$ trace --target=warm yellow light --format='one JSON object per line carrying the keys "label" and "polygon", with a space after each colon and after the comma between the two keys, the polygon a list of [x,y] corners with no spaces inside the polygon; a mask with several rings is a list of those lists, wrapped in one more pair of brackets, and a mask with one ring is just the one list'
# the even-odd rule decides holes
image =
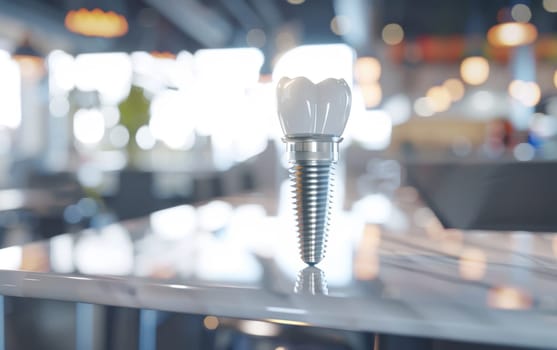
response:
{"label": "warm yellow light", "polygon": [[21,75],[23,79],[30,80],[37,80],[41,78],[45,74],[45,70],[44,61],[41,57],[28,55],[14,55],[13,58],[19,65]]}
{"label": "warm yellow light", "polygon": [[459,269],[460,275],[463,279],[470,280],[481,280],[485,276],[486,268],[486,264],[487,258],[485,252],[479,249],[473,248],[469,248],[462,251],[459,261]]}
{"label": "warm yellow light", "polygon": [[[273,323],[251,320],[244,320],[239,322],[238,327],[239,325],[239,330],[245,333],[252,335],[259,336],[263,336],[267,337],[276,336],[280,333],[280,327]],[[270,322],[275,322],[274,320]]]}
{"label": "warm yellow light", "polygon": [[536,82],[530,82],[519,80],[513,80],[509,85],[508,89],[509,95],[526,106],[531,107],[537,105],[541,98],[541,90],[539,86]]}
{"label": "warm yellow light", "polygon": [[527,5],[523,4],[517,4],[512,7],[511,11],[511,15],[514,20],[518,22],[529,22],[532,16],[530,8]]}
{"label": "warm yellow light", "polygon": [[371,280],[378,276],[380,265],[377,250],[380,244],[381,238],[381,230],[378,225],[370,224],[366,224],[362,237],[358,245],[354,261],[354,275],[357,280]]}
{"label": "warm yellow light", "polygon": [[166,51],[161,52],[159,51],[152,51],[150,53],[152,57],[162,59],[176,59],[176,55],[170,52]]}
{"label": "warm yellow light", "polygon": [[434,86],[427,91],[426,95],[432,108],[434,112],[442,112],[448,110],[451,104],[451,96],[448,90],[443,86]]}
{"label": "warm yellow light", "polygon": [[543,0],[543,6],[546,11],[554,13],[557,12],[557,0]]}
{"label": "warm yellow light", "polygon": [[350,30],[350,22],[348,18],[348,17],[342,15],[338,15],[332,18],[330,25],[331,31],[337,35],[343,35],[347,34]]}
{"label": "warm yellow light", "polygon": [[487,38],[490,44],[497,47],[512,47],[530,44],[536,40],[538,33],[536,27],[531,23],[509,22],[495,25],[488,31]]}
{"label": "warm yellow light", "polygon": [[553,80],[554,85],[557,89],[557,69],[554,73]]}
{"label": "warm yellow light", "polygon": [[489,290],[488,294],[488,298],[487,302],[490,307],[499,309],[512,310],[522,310],[529,309],[532,305],[532,298],[529,293],[514,287],[506,286],[499,287],[494,287]]}
{"label": "warm yellow light", "polygon": [[213,316],[206,316],[203,321],[203,323],[206,329],[211,330],[215,330],[219,325],[219,321],[217,317]]}
{"label": "warm yellow light", "polygon": [[487,79],[489,75],[489,65],[488,61],[484,57],[478,56],[472,56],[474,57],[469,57],[463,60],[460,67],[460,73],[463,80],[467,83],[471,85],[479,85],[484,83]]}
{"label": "warm yellow light", "polygon": [[403,41],[404,36],[404,32],[402,28],[399,24],[394,23],[390,23],[385,26],[382,31],[382,37],[385,43],[389,45],[394,45],[398,44]]}
{"label": "warm yellow light", "polygon": [[354,263],[354,274],[356,279],[361,280],[373,280],[378,276],[380,268],[379,258],[377,254],[374,252],[368,256],[357,259]]}
{"label": "warm yellow light", "polygon": [[370,83],[368,84],[360,85],[360,88],[366,108],[372,108],[377,106],[381,102],[382,96],[382,89],[378,83]]}
{"label": "warm yellow light", "polygon": [[455,102],[459,100],[464,96],[465,91],[464,84],[458,79],[452,78],[447,80],[442,84],[446,88],[450,95],[453,102]]}
{"label": "warm yellow light", "polygon": [[511,97],[519,99],[517,98],[520,96],[521,88],[522,90],[523,81],[519,80],[512,80],[508,87],[508,92]]}
{"label": "warm yellow light", "polygon": [[379,80],[381,73],[381,67],[380,63],[376,58],[372,57],[361,57],[356,60],[355,66],[355,80],[361,84],[365,84],[377,82]]}
{"label": "warm yellow light", "polygon": [[109,38],[124,36],[128,31],[128,23],[125,17],[114,12],[110,11],[106,12],[100,9],[89,10],[84,8],[80,8],[82,9],[69,11],[66,16],[65,21],[66,28],[71,31],[82,35]]}

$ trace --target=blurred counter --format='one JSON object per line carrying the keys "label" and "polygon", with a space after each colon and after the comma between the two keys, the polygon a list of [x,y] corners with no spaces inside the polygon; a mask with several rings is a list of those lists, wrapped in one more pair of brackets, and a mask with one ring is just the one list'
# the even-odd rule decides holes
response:
{"label": "blurred counter", "polygon": [[338,210],[333,219],[326,259],[316,268],[306,268],[298,257],[296,237],[288,203],[275,204],[276,200],[254,195],[213,201],[197,206],[185,205],[153,213],[148,217],[107,226],[97,230],[89,229],[75,235],[65,234],[40,242],[0,249],[0,293],[4,295],[62,300],[267,321],[280,324],[317,326],[329,328],[534,347],[553,347],[557,339],[553,328],[557,323],[557,235],[520,232],[497,232],[445,230],[429,208],[424,206],[413,188],[403,186],[391,198],[374,193],[348,205],[348,211]]}

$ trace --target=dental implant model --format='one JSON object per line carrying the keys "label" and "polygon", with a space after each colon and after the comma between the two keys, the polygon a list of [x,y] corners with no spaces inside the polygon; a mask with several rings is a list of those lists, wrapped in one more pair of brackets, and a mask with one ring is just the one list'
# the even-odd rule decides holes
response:
{"label": "dental implant model", "polygon": [[339,155],[339,145],[350,112],[351,100],[350,88],[344,80],[328,79],[316,84],[304,77],[298,77],[293,79],[283,78],[279,81],[277,88],[278,115],[285,136],[283,140],[286,145],[290,176],[292,183],[301,257],[304,262],[312,266],[324,259],[332,201],[332,190],[335,165]]}
{"label": "dental implant model", "polygon": [[327,283],[324,272],[318,268],[314,266],[309,266],[299,271],[294,289],[295,294],[318,295],[328,295],[328,290]]}

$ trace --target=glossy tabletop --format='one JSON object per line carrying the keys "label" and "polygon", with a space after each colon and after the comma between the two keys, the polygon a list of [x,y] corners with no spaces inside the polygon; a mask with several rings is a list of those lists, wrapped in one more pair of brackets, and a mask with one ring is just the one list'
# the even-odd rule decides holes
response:
{"label": "glossy tabletop", "polygon": [[199,206],[181,206],[154,213],[146,218],[84,231],[78,234],[63,234],[50,240],[0,249],[0,293],[5,295],[64,300],[259,320],[281,323],[504,344],[549,347],[557,345],[557,235],[521,232],[488,232],[448,230],[443,228],[433,213],[423,205],[413,188],[400,188],[392,198],[376,194],[367,196],[334,211],[326,259],[315,268],[305,268],[298,256],[296,235],[288,204],[256,195],[210,202]]}

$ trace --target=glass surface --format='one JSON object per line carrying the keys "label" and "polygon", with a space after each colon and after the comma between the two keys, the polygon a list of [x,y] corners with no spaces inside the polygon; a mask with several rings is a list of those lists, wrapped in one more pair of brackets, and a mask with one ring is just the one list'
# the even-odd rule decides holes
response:
{"label": "glass surface", "polygon": [[557,321],[556,276],[557,235],[552,234],[448,230],[443,228],[431,210],[424,206],[413,187],[401,187],[392,196],[370,195],[347,205],[348,210],[334,212],[326,259],[315,268],[306,268],[299,258],[293,218],[279,209],[276,215],[275,199],[247,195],[212,201],[200,206],[180,206],[154,213],[147,218],[110,225],[98,230],[89,229],[75,235],[65,234],[46,241],[0,249],[0,290],[1,294],[66,300],[261,320],[282,323],[509,344],[549,346],[554,335],[552,326]]}

